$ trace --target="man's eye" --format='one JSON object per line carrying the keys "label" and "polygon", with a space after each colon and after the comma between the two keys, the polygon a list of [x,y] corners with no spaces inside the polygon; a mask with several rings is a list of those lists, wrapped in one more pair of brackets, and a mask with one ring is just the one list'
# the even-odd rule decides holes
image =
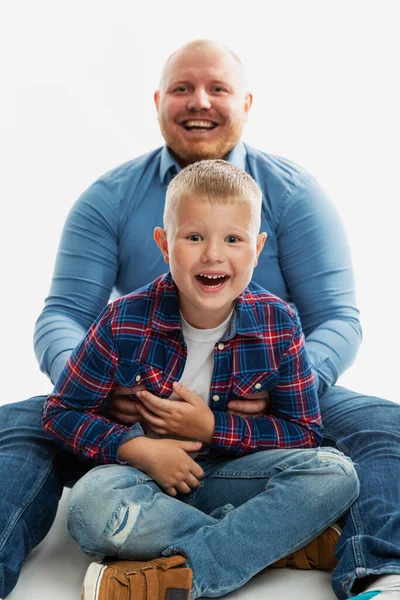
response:
{"label": "man's eye", "polygon": [[190,234],[187,239],[189,239],[191,241],[198,242],[196,241],[201,241],[201,236],[198,234]]}
{"label": "man's eye", "polygon": [[230,235],[225,238],[226,242],[231,243],[236,243],[240,241],[240,239],[236,236]]}
{"label": "man's eye", "polygon": [[226,88],[225,88],[221,86],[214,86],[213,89],[214,92],[217,93],[223,93],[227,91]]}
{"label": "man's eye", "polygon": [[186,86],[178,86],[173,89],[174,94],[175,93],[183,93],[187,91],[188,89],[188,87]]}

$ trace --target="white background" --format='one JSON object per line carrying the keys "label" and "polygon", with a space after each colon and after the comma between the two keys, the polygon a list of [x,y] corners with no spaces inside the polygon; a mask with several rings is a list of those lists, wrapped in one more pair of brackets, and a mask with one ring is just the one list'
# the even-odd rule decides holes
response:
{"label": "white background", "polygon": [[334,200],[344,220],[352,248],[364,337],[356,364],[341,379],[341,383],[360,391],[400,400],[397,392],[399,320],[398,298],[399,108],[399,1],[320,0],[170,1],[36,0],[3,0],[0,5],[0,21],[1,309],[1,404],[52,390],[49,380],[39,372],[32,346],[33,327],[48,291],[62,224],[73,202],[94,179],[113,167],[162,144],[152,98],[164,60],[175,48],[192,39],[207,37],[226,44],[243,60],[254,102],[243,139],[255,147],[292,159],[312,172]]}

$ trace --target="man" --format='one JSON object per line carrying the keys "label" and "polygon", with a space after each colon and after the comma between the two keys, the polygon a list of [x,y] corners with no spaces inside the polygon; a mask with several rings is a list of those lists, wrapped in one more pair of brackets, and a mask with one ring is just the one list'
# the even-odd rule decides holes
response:
{"label": "man", "polygon": [[[166,146],[118,168],[98,180],[81,196],[68,217],[59,249],[52,288],[36,327],[36,352],[42,368],[55,382],[72,350],[107,303],[113,287],[121,295],[146,284],[166,270],[150,234],[161,223],[166,185],[182,166],[203,158],[223,158],[245,169],[257,180],[263,192],[262,228],[270,239],[255,271],[254,281],[296,306],[306,335],[306,344],[318,386],[327,446],[335,444],[355,461],[361,485],[361,495],[348,514],[337,550],[339,561],[331,582],[339,600],[358,594],[362,600],[373,596],[360,593],[368,588],[377,591],[378,600],[400,597],[400,490],[398,485],[400,465],[400,406],[382,399],[361,396],[333,384],[354,359],[361,339],[354,299],[352,268],[345,236],[335,211],[316,181],[296,165],[253,149],[239,141],[253,99],[247,92],[241,63],[227,50],[210,42],[194,42],[175,52],[166,62],[155,101]],[[15,584],[22,561],[47,532],[53,520],[64,482],[76,479],[90,467],[56,451],[40,427],[43,397],[1,408],[0,461],[3,509],[0,515],[3,544],[0,548],[0,562],[6,587],[0,593],[6,595]],[[120,400],[116,415],[128,421],[131,403]],[[9,472],[17,474],[10,486]],[[231,410],[239,407],[232,401]]]}

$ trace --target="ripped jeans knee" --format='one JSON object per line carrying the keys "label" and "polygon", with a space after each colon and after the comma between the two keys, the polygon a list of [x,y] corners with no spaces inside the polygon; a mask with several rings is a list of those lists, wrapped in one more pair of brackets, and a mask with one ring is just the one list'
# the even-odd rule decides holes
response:
{"label": "ripped jeans knee", "polygon": [[339,466],[343,470],[346,475],[356,477],[355,473],[354,464],[351,459],[335,448],[331,447],[318,447],[316,453],[317,451],[317,465],[322,466],[334,463]]}
{"label": "ripped jeans knee", "polygon": [[[85,553],[91,556],[110,554],[116,556],[129,535],[134,532],[141,514],[151,502],[157,488],[150,478],[134,468],[116,465],[105,465],[94,469],[77,482],[71,491],[68,504],[67,523],[69,532]],[[151,489],[150,481],[156,489]]]}

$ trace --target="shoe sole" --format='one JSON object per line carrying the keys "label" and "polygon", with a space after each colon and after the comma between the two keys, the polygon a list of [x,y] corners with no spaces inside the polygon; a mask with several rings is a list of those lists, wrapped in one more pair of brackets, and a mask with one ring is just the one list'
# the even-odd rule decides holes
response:
{"label": "shoe sole", "polygon": [[81,600],[99,600],[100,587],[103,574],[107,567],[108,566],[100,563],[92,563],[89,567],[86,573],[83,584],[81,594]]}
{"label": "shoe sole", "polygon": [[335,523],[329,527],[327,528],[333,530],[338,534],[339,538],[342,532],[342,530],[341,527],[337,524],[339,523]]}

